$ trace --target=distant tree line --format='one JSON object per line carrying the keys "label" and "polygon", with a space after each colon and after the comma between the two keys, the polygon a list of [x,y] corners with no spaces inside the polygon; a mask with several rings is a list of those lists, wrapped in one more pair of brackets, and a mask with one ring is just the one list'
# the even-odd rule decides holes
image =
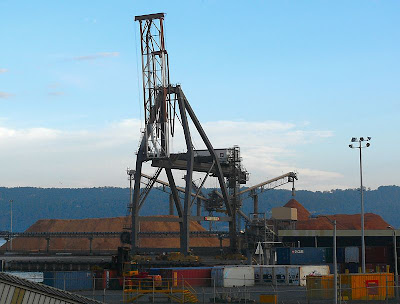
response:
{"label": "distant tree line", "polygon": [[[10,188],[0,187],[0,230],[10,230],[10,200],[13,200],[13,231],[23,231],[40,219],[72,219],[93,218],[114,217],[127,215],[127,206],[129,202],[129,189],[112,187],[88,188],[44,188],[22,187]],[[343,190],[337,189],[332,191],[315,192],[303,190],[296,191],[295,199],[311,212],[319,214],[333,214],[342,213],[351,214],[360,213],[360,194],[358,189],[349,189]],[[400,227],[400,219],[398,215],[400,211],[400,186],[382,186],[375,190],[365,190],[365,210],[382,216],[387,222],[396,227]],[[259,196],[259,210],[269,215],[271,208],[283,205],[292,198],[289,190],[276,189],[264,192]],[[154,188],[149,195],[141,211],[141,215],[168,214],[168,194]],[[243,209],[246,214],[252,212],[252,200],[246,196],[243,201]]]}

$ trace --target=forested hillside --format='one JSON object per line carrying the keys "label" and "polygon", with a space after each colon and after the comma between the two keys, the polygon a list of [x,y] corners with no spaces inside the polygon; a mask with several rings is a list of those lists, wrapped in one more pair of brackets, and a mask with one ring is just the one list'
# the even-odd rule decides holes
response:
{"label": "forested hillside", "polygon": [[[111,217],[127,215],[127,205],[129,201],[129,189],[108,187],[96,188],[64,189],[56,188],[0,188],[0,230],[10,230],[10,200],[13,200],[13,231],[23,231],[39,219],[53,218],[58,219],[73,219]],[[316,192],[300,190],[296,192],[296,199],[310,211],[319,214],[350,213],[348,214],[360,213],[360,195],[358,190],[353,189],[335,190],[324,192]],[[365,204],[366,212],[372,212],[380,215],[388,222],[396,227],[400,227],[400,186],[382,186],[375,190],[366,190],[365,195]],[[291,199],[291,190],[271,190],[261,194],[259,198],[260,212],[269,213],[272,207],[281,206]],[[160,214],[168,214],[168,194],[154,189],[150,194],[141,211],[141,215]],[[243,210],[247,213],[252,212],[252,199],[246,198],[243,203]]]}

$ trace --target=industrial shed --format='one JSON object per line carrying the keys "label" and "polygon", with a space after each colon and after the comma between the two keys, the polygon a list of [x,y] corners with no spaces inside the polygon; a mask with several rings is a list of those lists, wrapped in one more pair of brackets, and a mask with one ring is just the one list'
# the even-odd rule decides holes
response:
{"label": "industrial shed", "polygon": [[5,273],[0,273],[0,303],[3,304],[73,304],[101,304],[101,302],[51,287],[38,283],[33,282]]}

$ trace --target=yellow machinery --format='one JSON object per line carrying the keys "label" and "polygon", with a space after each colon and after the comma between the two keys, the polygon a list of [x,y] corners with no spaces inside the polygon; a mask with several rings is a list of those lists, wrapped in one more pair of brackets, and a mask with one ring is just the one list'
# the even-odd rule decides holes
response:
{"label": "yellow machinery", "polygon": [[148,296],[150,298],[166,297],[175,302],[180,303],[198,303],[199,301],[196,296],[196,292],[187,282],[183,281],[175,287],[172,280],[162,280],[159,275],[140,278],[140,273],[137,277],[128,277],[124,278],[123,293],[124,291],[123,303],[134,303],[144,296]]}
{"label": "yellow machinery", "polygon": [[195,263],[199,262],[199,257],[192,254],[185,255],[179,252],[171,252],[164,255],[159,256],[158,258],[159,260],[163,260],[177,262],[195,262]]}
{"label": "yellow machinery", "polygon": [[150,275],[146,272],[139,272],[137,263],[132,261],[124,263],[123,270],[123,283],[124,303],[134,303],[143,296],[158,297],[167,297],[176,302],[181,303],[195,303],[199,302],[195,294],[195,290],[186,282],[183,280],[163,280],[160,275]]}

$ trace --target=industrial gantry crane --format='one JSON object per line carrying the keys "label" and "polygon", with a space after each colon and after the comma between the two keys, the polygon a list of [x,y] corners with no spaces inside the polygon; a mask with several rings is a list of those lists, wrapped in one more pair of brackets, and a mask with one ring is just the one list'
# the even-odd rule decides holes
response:
{"label": "industrial gantry crane", "polygon": [[[236,150],[223,149],[215,150],[195,114],[180,86],[170,84],[169,75],[168,55],[165,45],[163,22],[164,18],[164,13],[136,16],[134,20],[139,21],[140,30],[145,125],[137,156],[131,210],[132,223],[131,232],[131,248],[132,252],[138,252],[139,211],[145,201],[140,204],[140,191],[142,167],[143,163],[150,161],[152,166],[158,168],[154,176],[153,180],[157,178],[164,168],[178,216],[177,220],[180,226],[180,245],[181,253],[189,253],[189,225],[191,220],[201,221],[203,219],[191,217],[192,193],[192,182],[193,172],[204,172],[217,178],[227,215],[223,220],[229,221],[229,227],[232,250],[236,248],[237,239],[236,230],[236,211],[237,207],[234,200],[230,200],[228,189],[225,183],[225,177],[236,186],[228,188],[234,192],[238,188],[237,184],[244,181],[237,180],[233,175],[242,168],[236,163],[234,169],[231,163],[238,155],[225,155]],[[187,152],[174,154],[170,150],[170,137],[174,136],[175,122],[175,117],[178,117],[183,129]],[[172,170],[185,170],[185,194],[183,206],[179,197]],[[207,149],[194,151],[189,123],[190,118]],[[146,188],[152,189],[152,180]],[[244,171],[242,176],[248,174]],[[225,164],[221,163],[225,160]]]}
{"label": "industrial gantry crane", "polygon": [[[147,15],[136,16],[134,20],[139,22],[140,32],[143,86],[144,116],[145,124],[137,154],[135,170],[128,170],[129,178],[134,184],[129,208],[131,213],[131,249],[133,253],[140,252],[139,239],[139,220],[158,220],[175,221],[179,223],[180,231],[180,249],[183,254],[189,254],[190,221],[207,221],[209,217],[201,216],[201,203],[204,202],[205,208],[210,214],[214,211],[223,212],[224,216],[218,217],[218,221],[224,221],[229,223],[230,250],[236,253],[239,249],[239,241],[238,224],[240,216],[247,217],[241,210],[242,202],[240,195],[250,193],[255,201],[254,205],[256,210],[257,191],[260,191],[272,181],[261,184],[240,192],[240,186],[248,181],[248,172],[242,167],[239,147],[235,146],[231,148],[215,149],[206,134],[195,114],[180,85],[170,85],[168,55],[165,47],[164,30],[164,13]],[[170,213],[173,213],[173,204],[176,210],[178,218],[170,218],[140,217],[139,213],[151,189],[157,183],[170,188]],[[170,149],[170,140],[175,134],[176,117],[182,127],[187,151],[183,153],[173,153]],[[206,149],[202,150],[194,150],[189,122],[190,118]],[[206,197],[201,191],[207,177],[213,177],[217,179],[219,187]],[[177,187],[172,170],[180,170],[185,172],[185,188]],[[151,166],[157,168],[153,176],[148,176],[141,172],[144,162],[151,162]],[[193,172],[206,173],[199,186],[193,183]],[[286,178],[290,181],[294,181],[293,174],[297,180],[294,172],[275,179],[278,181]],[[158,178],[164,169],[169,183],[161,182]],[[197,215],[193,216],[191,210],[195,200],[197,204]],[[184,193],[183,205],[179,193]],[[141,189],[141,183],[145,183],[145,187]]]}

